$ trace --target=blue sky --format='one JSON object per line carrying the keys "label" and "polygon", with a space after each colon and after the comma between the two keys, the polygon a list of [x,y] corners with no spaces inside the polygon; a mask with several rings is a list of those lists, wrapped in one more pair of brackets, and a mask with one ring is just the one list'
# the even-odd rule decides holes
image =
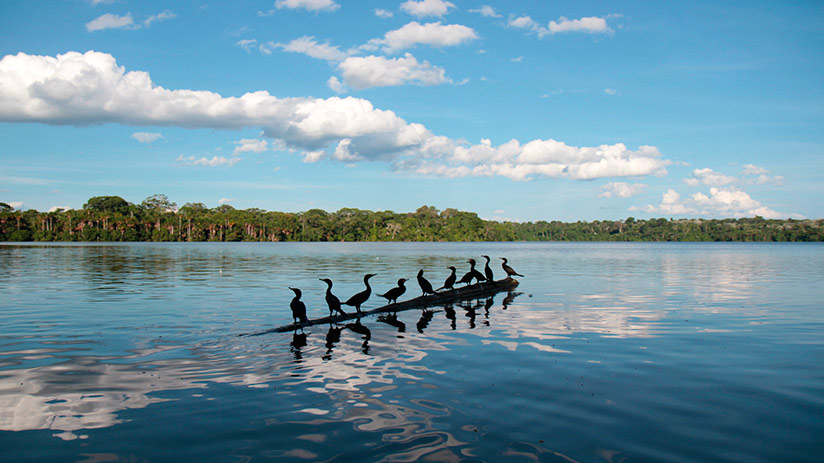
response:
{"label": "blue sky", "polygon": [[407,1],[288,0],[223,2],[191,1],[170,2],[77,0],[38,2],[8,0],[0,6],[0,201],[25,209],[80,208],[90,196],[119,195],[134,203],[161,192],[180,205],[189,202],[295,212],[316,208],[332,211],[345,207],[406,212],[424,205],[473,211],[488,220],[582,220],[661,217],[824,217],[824,3],[787,2]]}

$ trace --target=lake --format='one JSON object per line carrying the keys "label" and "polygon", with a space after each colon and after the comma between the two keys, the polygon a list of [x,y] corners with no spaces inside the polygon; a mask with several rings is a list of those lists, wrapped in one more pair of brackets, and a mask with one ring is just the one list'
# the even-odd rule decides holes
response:
{"label": "lake", "polygon": [[[664,243],[260,243],[4,244],[0,246],[0,460],[10,462],[210,461],[565,462],[730,462],[821,461],[824,447],[824,244]],[[421,294],[414,277],[420,268],[436,288],[442,285],[451,264],[466,273],[468,257],[482,261],[481,254],[491,255],[496,278],[503,278],[499,256],[524,275],[516,291],[481,300],[315,327],[296,332],[241,336],[292,322],[289,286],[301,288],[310,319],[327,316],[324,277],[334,280],[333,291],[342,301],[363,289],[363,274],[376,273],[365,311],[386,304],[379,296],[402,277],[410,279],[401,301]]]}

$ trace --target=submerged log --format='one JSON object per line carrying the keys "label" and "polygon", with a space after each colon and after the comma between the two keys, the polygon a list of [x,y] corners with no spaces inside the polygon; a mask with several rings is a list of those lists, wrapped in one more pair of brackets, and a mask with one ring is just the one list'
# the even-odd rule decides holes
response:
{"label": "submerged log", "polygon": [[334,323],[355,319],[370,315],[385,313],[396,313],[396,312],[444,305],[465,300],[488,298],[498,293],[515,289],[520,284],[517,280],[510,278],[489,282],[478,283],[446,291],[439,292],[434,295],[420,296],[409,300],[383,306],[359,313],[353,312],[342,315],[334,315],[312,320],[307,323],[294,323],[255,333],[243,333],[238,336],[257,336],[272,333],[290,332],[298,329],[321,324]]}

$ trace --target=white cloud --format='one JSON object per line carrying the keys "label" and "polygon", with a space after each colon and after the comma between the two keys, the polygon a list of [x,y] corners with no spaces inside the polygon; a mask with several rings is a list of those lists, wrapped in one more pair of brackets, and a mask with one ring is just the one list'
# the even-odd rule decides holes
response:
{"label": "white cloud", "polygon": [[277,0],[274,5],[278,9],[304,9],[308,11],[335,11],[341,7],[333,0]]}
{"label": "white cloud", "polygon": [[401,58],[387,58],[382,56],[350,57],[338,65],[344,84],[355,89],[362,89],[374,87],[398,86],[410,83],[421,85],[436,85],[450,82],[443,69],[432,65],[428,61],[418,62],[413,55],[407,53]]}
{"label": "white cloud", "polygon": [[218,200],[218,204],[221,205],[228,204],[236,200],[233,198],[222,198]]}
{"label": "white cloud", "polygon": [[495,148],[488,140],[484,140],[478,145],[466,146],[444,137],[433,137],[422,149],[429,159],[418,159],[401,163],[402,168],[423,174],[451,177],[478,176],[503,176],[518,181],[528,180],[536,176],[585,180],[601,178],[655,175],[666,175],[666,167],[670,162],[662,159],[657,149],[650,146],[642,146],[636,151],[629,150],[622,143],[592,147],[576,147],[554,140],[534,140],[522,145],[514,139]]}
{"label": "white cloud", "polygon": [[134,28],[134,21],[130,12],[123,16],[108,13],[100,16],[85,24],[87,31],[91,32],[108,29],[127,28]]}
{"label": "white cloud", "polygon": [[697,186],[700,184],[711,186],[721,186],[728,185],[735,182],[735,178],[714,171],[710,168],[705,168],[701,169],[694,169],[692,172],[692,177],[685,179],[684,182],[691,186]]}
{"label": "white cloud", "polygon": [[753,164],[745,164],[742,173],[744,175],[762,175],[768,173],[767,169],[757,166]]}
{"label": "white cloud", "polygon": [[102,4],[110,4],[114,3],[119,0],[89,0],[89,4],[90,3],[94,6],[96,6]]}
{"label": "white cloud", "polygon": [[175,160],[179,163],[186,165],[196,165],[213,167],[220,166],[227,166],[231,167],[241,161],[242,159],[238,157],[230,158],[219,156],[214,156],[210,159],[205,157],[197,158],[194,156],[183,157],[185,156],[181,155]]}
{"label": "white cloud", "polygon": [[233,155],[237,156],[241,153],[248,152],[260,153],[265,151],[269,149],[269,141],[261,139],[242,139],[233,143],[239,145],[233,150]]}
{"label": "white cloud", "polygon": [[255,46],[257,44],[257,40],[253,39],[244,39],[239,41],[235,44],[237,45],[244,49],[247,53],[250,52],[251,48]]}
{"label": "white cloud", "polygon": [[477,9],[470,9],[469,12],[477,13],[483,15],[481,16],[498,18],[502,16],[492,7],[488,5],[484,5]]}
{"label": "white cloud", "polygon": [[[19,54],[2,57],[0,66],[0,122],[37,123],[80,126],[113,123],[136,126],[162,126],[235,130],[255,128],[262,130],[262,135],[286,149],[302,152],[307,162],[317,161],[334,151],[334,159],[382,161],[391,163],[394,169],[448,176],[505,176],[514,180],[525,180],[536,177],[582,179],[664,175],[668,164],[655,147],[644,146],[632,151],[621,143],[591,147],[574,147],[555,140],[534,140],[522,144],[516,139],[495,147],[488,139],[476,145],[434,134],[421,124],[407,122],[391,111],[376,109],[369,100],[351,97],[311,98],[278,98],[265,91],[247,93],[240,96],[225,97],[213,92],[184,89],[167,89],[153,82],[148,73],[139,71],[126,72],[111,55],[91,51],[86,53],[71,52],[53,57]],[[236,164],[241,158],[179,156],[178,163],[211,166]],[[414,77],[423,83],[432,77]]]}
{"label": "white cloud", "polygon": [[523,56],[519,56],[510,59],[511,62],[522,62],[523,60]]}
{"label": "white cloud", "polygon": [[47,210],[49,211],[47,212],[55,212],[61,210],[68,211],[66,210],[71,210],[73,209],[69,206],[53,206]]}
{"label": "white cloud", "polygon": [[609,182],[601,187],[601,192],[598,196],[608,198],[613,197],[628,198],[639,194],[647,185],[639,183],[632,184],[621,182]]}
{"label": "white cloud", "polygon": [[616,95],[617,93],[617,91],[613,89],[609,88],[605,88],[603,92],[609,95]]}
{"label": "white cloud", "polygon": [[24,202],[22,201],[11,201],[7,203],[7,204],[13,208],[18,210],[22,208],[24,206]]}
{"label": "white cloud", "polygon": [[567,32],[605,33],[614,32],[608,26],[605,18],[597,17],[587,17],[571,20],[561,16],[558,21],[550,21],[548,29],[551,34]]}
{"label": "white cloud", "polygon": [[394,16],[394,14],[390,11],[383,9],[378,8],[374,10],[375,15],[381,18],[390,18]]}
{"label": "white cloud", "polygon": [[455,8],[455,5],[450,2],[442,0],[422,0],[418,1],[412,0],[407,0],[400,5],[401,10],[409,14],[419,18],[429,16],[434,16],[441,17],[448,13],[449,8]]}
{"label": "white cloud", "polygon": [[169,10],[165,10],[158,14],[149,17],[143,21],[143,27],[149,27],[154,22],[159,21],[163,21],[175,18],[178,15]]}
{"label": "white cloud", "polygon": [[328,89],[329,88],[337,93],[345,93],[347,90],[344,84],[335,76],[331,76],[327,82]]}
{"label": "white cloud", "polygon": [[131,135],[131,137],[141,143],[145,143],[149,144],[161,138],[163,138],[162,134],[158,133],[140,132],[136,132]]}
{"label": "white cloud", "polygon": [[607,24],[606,18],[619,16],[620,15],[609,15],[605,17],[587,17],[571,20],[561,16],[558,21],[550,21],[548,25],[544,26],[534,20],[529,16],[511,17],[508,22],[508,26],[522,29],[526,29],[537,34],[539,38],[548,35],[569,32],[582,32],[594,34],[601,33],[610,33],[614,32]]}
{"label": "white cloud", "polygon": [[387,32],[383,39],[374,39],[362,48],[369,49],[375,49],[381,46],[384,51],[389,53],[413,47],[420,44],[436,47],[456,46],[477,39],[478,35],[472,28],[458,24],[444,25],[438,22],[423,24],[413,21],[398,29]]}
{"label": "white cloud", "polygon": [[331,61],[340,61],[346,58],[348,54],[339,50],[339,48],[328,43],[318,43],[313,36],[304,36],[285,44],[278,43],[273,46],[284,49],[284,51],[303,54],[313,58]]}
{"label": "white cloud", "polygon": [[679,194],[671,188],[662,195],[662,200],[658,206],[648,205],[643,208],[632,208],[636,210],[643,210],[650,213],[660,213],[676,215],[689,215],[707,217],[751,217],[756,215],[771,219],[785,218],[791,215],[772,210],[751,197],[747,192],[733,188],[721,188],[711,187],[708,195],[700,192],[692,194],[689,198],[682,200]]}

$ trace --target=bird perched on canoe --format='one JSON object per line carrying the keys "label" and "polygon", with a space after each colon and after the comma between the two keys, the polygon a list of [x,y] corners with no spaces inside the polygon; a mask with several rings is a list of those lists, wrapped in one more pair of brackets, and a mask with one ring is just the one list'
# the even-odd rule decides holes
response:
{"label": "bird perched on canoe", "polygon": [[423,275],[425,270],[421,269],[417,275],[417,281],[422,291],[422,295],[432,294],[434,296],[435,292],[432,285]]}
{"label": "bird perched on canoe", "polygon": [[465,274],[458,282],[459,283],[471,284],[472,280],[476,279],[478,283],[487,279],[480,272],[475,269],[476,261],[473,259],[468,259],[467,261],[470,265],[470,271]]}
{"label": "bird perched on canoe", "polygon": [[344,316],[347,314],[342,310],[340,301],[331,291],[333,284],[331,280],[325,278],[321,278],[320,281],[324,281],[328,286],[326,292],[325,299],[327,303],[329,310],[330,317],[336,312],[340,315]]}
{"label": "bird perched on canoe", "polygon": [[451,270],[450,274],[446,279],[443,286],[437,290],[445,289],[452,290],[456,281],[456,268],[453,266],[446,267]]}
{"label": "bird perched on canoe", "polygon": [[357,312],[361,313],[360,307],[363,303],[367,301],[371,295],[372,290],[369,284],[369,279],[377,274],[366,274],[363,280],[366,287],[364,291],[358,293],[350,297],[344,304],[355,307]]}
{"label": "bird perched on canoe", "polygon": [[482,255],[485,259],[486,260],[484,270],[485,277],[488,282],[493,282],[494,278],[492,270],[490,267],[490,257],[487,255]]}
{"label": "bird perched on canoe", "polygon": [[309,323],[306,313],[306,307],[304,303],[300,299],[302,295],[301,290],[297,288],[288,287],[295,293],[295,296],[290,303],[290,306],[295,322],[305,323]]}
{"label": "bird perched on canoe", "polygon": [[503,260],[502,267],[508,278],[510,278],[514,275],[515,276],[519,276],[523,277],[524,276],[518,273],[507,264],[507,258],[500,257],[502,258],[499,258]]}
{"label": "bird perched on canoe", "polygon": [[387,291],[383,294],[378,295],[387,299],[388,303],[397,303],[397,299],[406,292],[405,282],[409,279],[402,278],[397,281],[397,286]]}

